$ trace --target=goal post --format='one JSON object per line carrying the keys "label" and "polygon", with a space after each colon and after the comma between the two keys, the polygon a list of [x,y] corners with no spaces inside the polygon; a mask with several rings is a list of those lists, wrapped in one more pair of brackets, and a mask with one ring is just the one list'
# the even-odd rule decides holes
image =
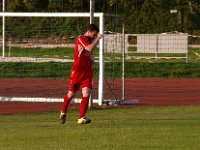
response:
{"label": "goal post", "polygon": [[[5,52],[6,38],[5,30],[6,18],[11,17],[49,17],[71,17],[75,18],[80,17],[90,17],[90,13],[37,13],[29,12],[31,13],[23,12],[1,12],[0,15],[2,18],[2,58],[6,57],[5,56]],[[102,105],[103,101],[103,93],[104,87],[103,83],[104,79],[104,59],[103,55],[104,51],[104,38],[101,38],[99,42],[99,72],[98,91],[98,104],[101,105]],[[104,14],[102,13],[94,13],[94,17],[100,18],[99,19],[99,25],[100,33],[103,34],[104,34]]]}

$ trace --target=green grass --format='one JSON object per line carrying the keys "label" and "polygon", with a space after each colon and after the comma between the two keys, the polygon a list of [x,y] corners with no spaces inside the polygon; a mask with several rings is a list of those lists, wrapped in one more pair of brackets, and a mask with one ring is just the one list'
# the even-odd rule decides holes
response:
{"label": "green grass", "polygon": [[59,112],[40,113],[9,115],[0,115],[0,149],[33,150],[77,150],[82,150],[86,149],[97,150],[133,150],[195,150],[200,149],[200,106],[183,106],[177,107],[144,107],[109,109],[95,109],[88,111],[88,116],[92,118],[92,123],[89,125],[77,125],[76,122],[78,114],[78,110],[71,110],[68,115],[67,123],[63,125],[59,124],[58,119]]}
{"label": "green grass", "polygon": [[[125,65],[125,78],[200,78],[200,62],[198,63],[191,63],[187,64],[182,62],[156,62],[152,63],[148,62],[126,62]],[[72,63],[59,63],[55,62],[35,63],[19,62],[15,63],[9,62],[0,62],[0,77],[3,78],[47,78],[62,77],[66,77],[68,78],[70,74]],[[121,63],[114,62],[114,63],[110,62],[106,62],[105,65],[105,76],[108,77],[117,78],[121,77],[121,67]],[[98,63],[95,63],[94,70],[94,76],[98,78],[99,72]]]}
{"label": "green grass", "polygon": [[[152,53],[135,53],[137,52],[137,48],[135,47],[131,47],[127,50],[130,52],[133,52],[126,55],[130,57],[135,61],[139,62],[143,61],[147,62],[151,61],[164,62],[186,62],[185,58],[183,59],[178,59],[180,60],[174,59],[168,59],[170,60],[162,59],[157,59],[157,60],[154,58],[154,61],[153,59],[149,60],[150,59],[144,59],[142,60],[138,59],[138,60],[133,58],[133,56],[135,57],[155,57],[154,53],[150,54]],[[200,56],[199,58],[200,52],[200,48],[189,48],[189,52],[188,56],[189,58],[189,62],[199,62],[200,60]],[[157,54],[157,57],[186,57],[186,54],[166,54],[162,53],[164,54]]]}
{"label": "green grass", "polygon": [[[67,56],[69,57],[73,57],[73,52],[74,52],[73,48],[24,48],[14,47],[10,50],[10,57],[27,57],[40,58],[44,58],[61,57]],[[9,51],[7,50],[6,49],[6,54],[4,55],[9,56]]]}
{"label": "green grass", "polygon": [[192,63],[187,64],[182,62],[156,62],[152,63],[144,62],[134,62],[136,63],[131,62],[127,62],[125,65],[125,70],[128,70],[132,72],[130,73],[127,72],[127,74],[125,73],[126,78],[167,78],[199,78],[200,76],[200,62]]}
{"label": "green grass", "polygon": [[[9,52],[9,49],[6,49],[5,54],[5,56],[16,57],[24,57],[41,58],[57,58],[57,57],[61,58],[68,57],[73,58],[74,53],[74,49],[72,48],[27,48],[13,47]],[[97,56],[99,55],[98,49],[94,51],[94,55]],[[1,52],[0,55],[1,57]]]}
{"label": "green grass", "polygon": [[[26,48],[12,47],[9,52],[9,49],[6,49],[5,56],[18,57],[24,57],[43,58],[57,58],[57,57],[61,58],[68,57],[72,58],[73,56],[74,51],[73,48]],[[200,57],[195,54],[196,53],[200,54],[200,48],[190,48],[189,51],[189,62],[198,61],[199,58]],[[111,53],[105,53],[104,55],[106,60],[114,59],[114,57],[122,57],[122,54],[116,53],[117,54]],[[182,57],[180,56],[185,57],[185,54],[158,54],[159,57]],[[148,54],[130,53],[129,56],[142,56],[155,57],[155,54]],[[129,52],[136,52],[136,47],[130,47],[129,50]],[[98,57],[99,55],[99,51],[97,48],[94,52],[94,56]],[[158,61],[167,61],[162,59]],[[110,59],[106,58],[109,57]],[[0,54],[1,56],[1,52]],[[148,59],[147,61],[149,61]],[[183,60],[184,62],[184,59]]]}
{"label": "green grass", "polygon": [[1,61],[0,66],[0,73],[2,78],[44,78],[48,77],[52,78],[57,77],[68,77],[70,74],[72,63],[58,63],[54,62],[40,63],[33,63],[29,62],[28,64],[27,62],[11,63],[13,62],[3,63]]}
{"label": "green grass", "polygon": [[[5,53],[5,56],[14,57],[24,57],[41,58],[63,58],[68,57],[72,59],[73,59],[74,51],[74,49],[72,48],[26,48],[14,47],[10,50],[10,52],[8,48]],[[122,55],[123,54],[106,53],[105,52],[105,56],[112,58],[115,56],[117,57],[121,57]],[[93,52],[94,56],[98,57],[99,55],[99,50],[98,48]],[[1,57],[1,52],[0,55]]]}
{"label": "green grass", "polygon": [[[132,61],[128,60],[125,63],[125,78],[200,78],[200,59],[197,54],[197,52],[200,56],[200,49],[196,48],[190,48],[190,57],[189,64],[185,64],[185,60],[158,60],[160,61],[152,60],[136,60]],[[17,62],[13,63],[9,62],[8,63],[0,62],[0,78],[22,78],[26,77],[37,78],[52,77],[69,77],[72,63],[59,63],[55,62],[37,63]],[[67,56],[71,58],[73,55],[73,49],[62,48],[48,49],[14,48],[12,50],[11,56],[37,57],[54,57],[65,58],[62,56]],[[105,55],[105,77],[120,78],[122,73],[122,64],[121,59],[115,59],[115,57],[121,57],[121,54],[117,54],[111,53],[110,54],[106,53]],[[95,63],[94,70],[94,76],[98,78],[99,72],[98,63]],[[98,57],[98,50],[96,50],[94,55]]]}

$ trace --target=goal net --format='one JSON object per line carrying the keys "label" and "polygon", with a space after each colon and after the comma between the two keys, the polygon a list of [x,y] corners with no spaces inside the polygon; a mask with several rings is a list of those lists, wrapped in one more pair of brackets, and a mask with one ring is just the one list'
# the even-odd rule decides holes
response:
{"label": "goal net", "polygon": [[105,69],[104,76],[104,93],[105,91],[104,97],[105,101],[109,102],[112,101],[120,100],[124,100],[124,49],[124,41],[123,24],[123,20],[124,19],[119,16],[111,15],[105,15],[105,19],[104,46],[104,65]]}
{"label": "goal net", "polygon": [[[1,70],[0,81],[0,101],[4,101],[49,102],[62,102],[65,95],[68,89],[70,70],[71,72],[71,66],[73,62],[73,51],[74,43],[77,37],[85,32],[86,27],[89,22],[90,13],[0,13],[0,15],[3,21],[1,25],[1,37],[0,66]],[[102,81],[103,61],[102,55],[103,43],[101,39],[99,45],[100,53],[97,49],[94,54],[94,58],[96,62],[94,69],[94,87],[93,98],[95,103],[102,104],[103,96],[103,85]],[[94,13],[95,21],[99,26],[101,34],[103,31],[103,13]],[[75,97],[74,102],[79,102],[78,96],[82,93],[78,93],[76,99]]]}

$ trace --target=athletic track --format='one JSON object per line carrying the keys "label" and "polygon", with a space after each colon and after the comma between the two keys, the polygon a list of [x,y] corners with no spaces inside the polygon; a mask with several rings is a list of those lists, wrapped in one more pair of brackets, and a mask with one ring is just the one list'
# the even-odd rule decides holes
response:
{"label": "athletic track", "polygon": [[[200,104],[200,79],[159,79],[152,78],[148,79],[125,79],[125,100],[139,100],[139,104],[133,106],[156,106],[183,105],[193,105]],[[0,78],[0,97],[35,97],[56,98],[60,98],[64,97],[67,90],[69,79],[58,78],[54,79],[50,78],[40,79],[33,79],[29,78],[25,79],[8,79]],[[34,102],[13,102],[5,101],[0,103],[0,114],[26,113],[32,112],[53,111],[59,111],[62,103],[46,103],[42,102],[38,103]],[[121,97],[121,82],[118,78],[113,81],[116,85],[110,85],[114,90],[115,95],[119,100]],[[105,99],[113,99],[113,96],[106,84],[104,84],[104,89]],[[98,81],[94,79],[94,98],[97,98],[98,92],[97,94]],[[71,104],[70,108],[77,108],[79,104]],[[81,94],[79,90],[76,96],[80,98]],[[125,107],[133,107],[131,106],[122,106]],[[107,82],[110,83],[109,79]]]}

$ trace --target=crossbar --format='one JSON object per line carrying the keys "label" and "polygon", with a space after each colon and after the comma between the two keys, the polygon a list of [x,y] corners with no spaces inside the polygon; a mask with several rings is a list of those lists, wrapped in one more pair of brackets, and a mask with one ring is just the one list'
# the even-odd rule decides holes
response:
{"label": "crossbar", "polygon": [[[0,12],[0,16],[11,17],[90,17],[90,13],[40,13],[36,12],[38,13],[30,12],[32,13],[24,12]],[[94,17],[101,17],[103,13],[94,13]]]}

